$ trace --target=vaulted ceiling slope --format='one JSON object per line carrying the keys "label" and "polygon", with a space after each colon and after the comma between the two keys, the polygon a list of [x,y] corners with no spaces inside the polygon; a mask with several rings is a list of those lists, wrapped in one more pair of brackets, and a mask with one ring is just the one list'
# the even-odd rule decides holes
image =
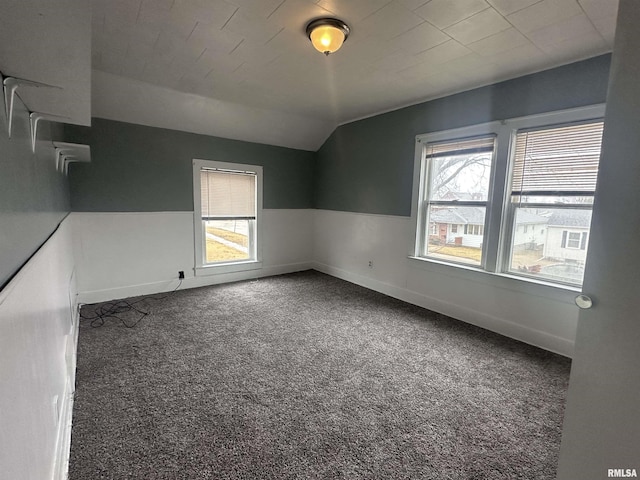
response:
{"label": "vaulted ceiling slope", "polygon": [[[618,0],[177,0],[92,0],[93,116],[108,118],[311,150],[317,149],[337,124],[609,52],[612,48]],[[339,17],[350,25],[352,33],[341,50],[327,57],[313,50],[304,32],[307,22],[322,16]]]}

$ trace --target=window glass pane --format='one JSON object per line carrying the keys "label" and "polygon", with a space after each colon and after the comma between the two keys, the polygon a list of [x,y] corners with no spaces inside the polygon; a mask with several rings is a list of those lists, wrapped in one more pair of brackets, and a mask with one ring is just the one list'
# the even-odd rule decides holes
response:
{"label": "window glass pane", "polygon": [[517,207],[515,214],[515,224],[513,229],[510,268],[510,272],[534,276],[543,280],[556,281],[573,284],[581,284],[583,277],[591,219],[591,210],[583,209],[535,208]]}
{"label": "window glass pane", "polygon": [[249,241],[253,220],[215,220],[213,221],[203,221],[203,226],[205,230],[206,242],[206,263],[223,262],[245,260],[250,260]]}
{"label": "window glass pane", "polygon": [[[429,200],[487,201],[488,196],[489,184],[493,154],[493,147],[494,139],[491,137],[482,139],[486,145],[481,148],[453,150],[454,145],[459,147],[459,143],[455,143],[427,147],[428,152],[439,146],[441,151],[430,156],[427,152],[427,158],[430,163]],[[452,148],[449,152],[444,147],[449,144]]]}
{"label": "window glass pane", "polygon": [[484,207],[470,207],[440,206],[430,205],[429,210],[429,234],[426,249],[427,256],[439,259],[466,263],[479,266],[482,260],[482,246],[484,239],[484,226],[486,210]]}

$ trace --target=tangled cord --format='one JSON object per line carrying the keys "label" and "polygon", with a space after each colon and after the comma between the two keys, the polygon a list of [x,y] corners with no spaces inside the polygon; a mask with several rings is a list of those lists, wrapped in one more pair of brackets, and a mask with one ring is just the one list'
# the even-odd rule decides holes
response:
{"label": "tangled cord", "polygon": [[[147,300],[162,300],[167,298],[174,294],[181,286],[183,280],[180,280],[178,286],[173,290],[167,294],[160,297],[154,296],[143,297],[135,301],[122,300],[107,302],[100,304],[94,311],[95,315],[87,317],[80,313],[80,318],[89,321],[92,328],[97,328],[102,327],[105,323],[107,318],[114,318],[118,320],[127,328],[133,328],[139,324],[141,320],[150,314],[150,311],[145,311],[135,305]],[[134,311],[140,316],[132,323],[128,323],[120,315]]]}

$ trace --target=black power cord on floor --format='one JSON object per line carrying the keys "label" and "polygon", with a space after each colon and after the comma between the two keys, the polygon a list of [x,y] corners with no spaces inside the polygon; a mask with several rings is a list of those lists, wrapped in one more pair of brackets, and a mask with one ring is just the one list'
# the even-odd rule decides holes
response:
{"label": "black power cord on floor", "polygon": [[[101,327],[105,324],[107,318],[114,318],[118,320],[127,328],[133,328],[139,324],[141,320],[151,313],[135,306],[139,303],[148,300],[162,300],[167,298],[174,294],[180,287],[183,280],[180,279],[178,286],[169,293],[162,296],[146,296],[134,301],[122,300],[101,303],[94,311],[95,315],[88,317],[80,313],[80,318],[91,322],[90,325],[93,329]],[[133,323],[129,323],[119,315],[131,312],[133,311],[140,315]]]}

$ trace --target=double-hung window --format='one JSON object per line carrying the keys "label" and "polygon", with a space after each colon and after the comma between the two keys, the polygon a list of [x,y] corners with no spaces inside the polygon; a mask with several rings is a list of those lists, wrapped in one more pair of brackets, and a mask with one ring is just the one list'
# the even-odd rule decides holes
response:
{"label": "double-hung window", "polygon": [[467,267],[559,285],[581,286],[590,233],[591,215],[600,158],[604,107],[599,106],[508,120],[417,136],[413,216],[416,228],[415,244],[412,254],[414,258]]}
{"label": "double-hung window", "polygon": [[208,273],[233,271],[259,268],[259,226],[261,209],[262,169],[258,166],[199,160],[194,160],[194,211],[196,264],[197,271]]}
{"label": "double-hung window", "polygon": [[492,167],[495,150],[495,134],[490,134],[440,141],[427,138],[423,149],[422,178],[420,196],[420,232],[428,231],[429,235],[423,234],[419,237],[418,256],[434,259],[479,266],[483,266],[483,255],[484,235]]}
{"label": "double-hung window", "polygon": [[[510,253],[508,264],[509,271],[557,282],[575,284],[582,284],[591,219],[591,211],[595,193],[603,129],[603,121],[587,122],[560,126],[518,130],[514,137],[510,198],[508,204],[509,220],[511,224]],[[537,226],[539,233],[527,231],[527,226]]]}

